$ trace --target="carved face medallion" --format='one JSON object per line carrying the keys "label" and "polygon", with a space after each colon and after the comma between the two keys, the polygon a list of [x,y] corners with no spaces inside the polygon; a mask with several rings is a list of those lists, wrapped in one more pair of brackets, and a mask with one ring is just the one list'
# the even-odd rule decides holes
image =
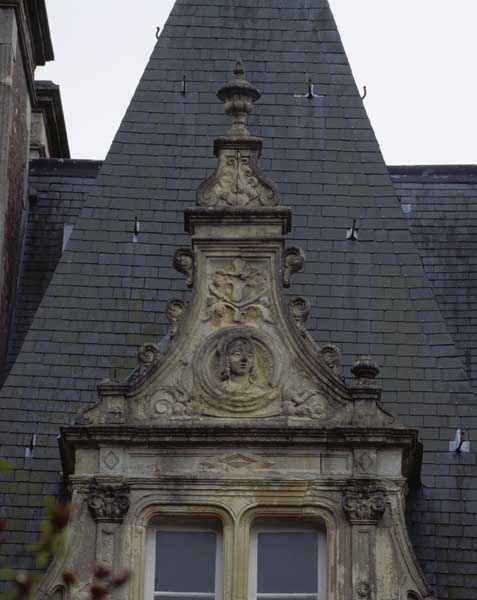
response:
{"label": "carved face medallion", "polygon": [[213,416],[224,416],[228,414],[236,416],[268,416],[280,412],[280,392],[277,386],[279,376],[277,368],[279,362],[271,350],[273,344],[257,331],[248,327],[229,327],[208,338],[203,346],[198,350],[195,361],[194,378],[200,388],[200,397],[204,407],[203,413]]}

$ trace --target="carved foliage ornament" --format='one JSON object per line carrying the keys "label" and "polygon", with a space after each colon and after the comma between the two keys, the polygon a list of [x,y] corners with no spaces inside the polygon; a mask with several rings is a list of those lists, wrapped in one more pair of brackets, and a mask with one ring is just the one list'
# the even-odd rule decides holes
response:
{"label": "carved foliage ornament", "polygon": [[267,273],[263,266],[237,257],[222,267],[218,267],[212,272],[209,287],[210,295],[207,300],[207,311],[205,320],[220,320],[229,312],[232,316],[232,323],[242,323],[250,312],[257,314],[267,322],[272,322],[267,295],[269,288],[269,281]]}
{"label": "carved foliage ornament", "polygon": [[299,297],[295,297],[290,300],[289,305],[290,312],[302,336],[306,338],[309,337],[305,327],[305,324],[309,316],[311,309],[309,301],[307,299]]}
{"label": "carved foliage ornament", "polygon": [[133,383],[136,381],[141,379],[145,375],[159,362],[161,355],[161,350],[157,344],[151,343],[147,343],[140,347],[138,354],[138,365],[131,374],[128,380],[129,383]]}
{"label": "carved foliage ornament", "polygon": [[237,208],[257,208],[274,206],[278,204],[278,198],[272,184],[258,173],[254,152],[243,149],[222,149],[219,158],[219,163],[216,173],[199,187],[198,194],[198,203],[203,206],[210,207]]}
{"label": "carved foliage ornament", "polygon": [[305,257],[303,250],[295,247],[292,247],[285,250],[284,254],[283,267],[283,283],[284,287],[289,288],[291,275],[302,270],[304,265]]}
{"label": "carved foliage ornament", "polygon": [[166,310],[166,314],[168,319],[170,323],[170,329],[169,334],[172,339],[176,335],[178,327],[185,314],[187,307],[187,303],[179,299],[175,299],[170,301],[167,306]]}
{"label": "carved foliage ornament", "polygon": [[129,487],[124,485],[120,486],[100,485],[97,483],[93,483],[90,488],[87,498],[87,505],[94,520],[98,522],[122,522],[130,506],[129,495]]}
{"label": "carved foliage ornament", "polygon": [[354,484],[346,488],[344,492],[342,506],[347,517],[350,522],[378,522],[384,514],[386,507],[386,490],[372,482],[363,482]]}
{"label": "carved foliage ornament", "polygon": [[362,580],[357,583],[356,588],[356,593],[359,599],[360,598],[370,598],[372,589],[369,583],[363,580]]}
{"label": "carved foliage ornament", "polygon": [[181,248],[176,251],[174,257],[173,264],[175,269],[186,276],[186,283],[188,287],[192,287],[194,280],[194,259],[193,252],[189,249],[185,248]]}

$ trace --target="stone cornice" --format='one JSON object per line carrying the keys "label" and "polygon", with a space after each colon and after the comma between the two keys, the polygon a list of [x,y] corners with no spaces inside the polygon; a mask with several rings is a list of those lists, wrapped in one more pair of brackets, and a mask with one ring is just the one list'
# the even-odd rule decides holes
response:
{"label": "stone cornice", "polygon": [[79,448],[96,448],[103,444],[120,446],[193,447],[213,444],[217,448],[232,444],[240,446],[285,447],[310,446],[332,448],[345,448],[374,447],[404,449],[406,469],[410,468],[419,457],[418,431],[401,428],[373,428],[351,427],[327,429],[314,426],[298,425],[294,419],[279,418],[265,426],[233,422],[220,425],[215,424],[207,425],[202,421],[202,425],[186,424],[166,424],[152,428],[147,427],[113,426],[73,426],[61,428],[60,447],[64,472],[68,474],[74,473],[74,460],[75,450]]}
{"label": "stone cornice", "polygon": [[67,134],[59,86],[50,81],[40,81],[36,80],[35,85],[37,99],[37,103],[33,110],[36,112],[43,112],[44,115],[50,153],[53,158],[70,158],[70,154]]}

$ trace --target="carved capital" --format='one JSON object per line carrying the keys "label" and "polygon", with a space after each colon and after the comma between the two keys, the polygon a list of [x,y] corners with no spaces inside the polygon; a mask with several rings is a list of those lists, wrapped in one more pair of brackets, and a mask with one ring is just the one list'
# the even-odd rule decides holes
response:
{"label": "carved capital", "polygon": [[283,260],[283,284],[286,288],[290,287],[290,279],[292,274],[298,272],[302,270],[304,265],[305,257],[303,250],[296,247],[292,247],[285,250]]}
{"label": "carved capital", "polygon": [[343,510],[346,516],[351,523],[367,522],[376,523],[383,517],[386,507],[386,492],[384,488],[380,487],[375,482],[359,482],[351,485],[346,488],[344,492],[342,504]]}
{"label": "carved capital", "polygon": [[186,276],[186,283],[188,287],[192,287],[194,280],[194,258],[193,253],[190,249],[186,248],[181,248],[176,251],[174,256],[173,265],[176,270]]}
{"label": "carved capital", "polygon": [[87,498],[87,505],[94,520],[98,522],[114,522],[121,523],[123,520],[130,506],[129,495],[129,487],[125,485],[118,486],[106,485],[101,485],[97,483],[93,483],[90,488]]}

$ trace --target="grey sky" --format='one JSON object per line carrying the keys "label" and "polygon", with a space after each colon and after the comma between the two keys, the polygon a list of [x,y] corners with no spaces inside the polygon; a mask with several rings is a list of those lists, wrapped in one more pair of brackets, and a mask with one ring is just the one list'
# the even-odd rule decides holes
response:
{"label": "grey sky", "polygon": [[[477,0],[372,0],[329,0],[331,4],[358,86],[366,85],[368,90],[365,106],[388,164],[476,163],[477,121],[476,117],[477,95],[474,67],[477,45],[475,26],[477,22]],[[174,0],[88,0],[47,0],[56,61],[37,71],[37,78],[54,80],[61,87],[72,156],[76,158],[104,158],[154,47],[156,27],[163,26]]]}

